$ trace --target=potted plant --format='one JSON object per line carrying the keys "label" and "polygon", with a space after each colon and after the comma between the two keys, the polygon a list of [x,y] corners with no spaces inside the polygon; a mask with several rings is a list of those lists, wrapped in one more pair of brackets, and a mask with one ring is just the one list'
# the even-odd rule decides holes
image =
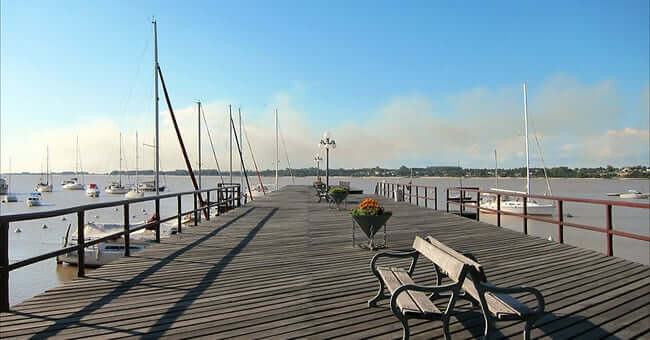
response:
{"label": "potted plant", "polygon": [[383,226],[385,226],[388,219],[392,216],[392,212],[386,210],[380,206],[377,200],[370,198],[366,198],[360,203],[359,207],[351,210],[350,213],[354,221],[359,225],[361,229],[368,238],[369,242],[367,247],[372,250],[376,249],[373,242],[376,232]]}
{"label": "potted plant", "polygon": [[328,195],[331,200],[335,203],[337,207],[346,199],[348,195],[348,191],[344,188],[338,187],[333,187],[328,191]]}

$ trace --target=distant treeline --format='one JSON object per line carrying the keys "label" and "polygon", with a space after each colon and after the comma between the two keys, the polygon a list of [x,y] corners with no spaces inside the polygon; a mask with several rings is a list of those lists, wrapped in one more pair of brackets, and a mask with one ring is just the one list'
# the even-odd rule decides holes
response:
{"label": "distant treeline", "polygon": [[[404,165],[397,169],[383,168],[379,167],[354,169],[329,169],[330,176],[362,177],[372,176],[381,177],[407,177],[411,175],[415,176],[448,177],[495,177],[495,169],[481,168],[463,168],[455,166],[431,166],[423,168],[409,168]],[[557,167],[545,169],[548,177],[577,178],[650,178],[650,168],[642,165],[619,168],[611,166],[592,168],[579,168]],[[279,169],[279,176],[292,176],[300,177],[315,176],[317,171],[315,167],[296,169]],[[524,177],[526,172],[524,167],[519,168],[498,169],[498,177]],[[165,175],[178,176],[187,176],[189,171],[182,169],[160,172]],[[531,177],[544,177],[544,168],[531,168]],[[206,176],[218,176],[219,172],[215,169],[203,169],[202,174]],[[261,176],[275,176],[275,170],[268,169],[260,171]],[[154,176],[154,170],[139,170],[139,176]],[[55,174],[66,175],[74,175],[73,171],[63,171]],[[135,175],[135,171],[122,171],[123,175]],[[107,174],[115,176],[119,175],[119,171],[115,170]],[[248,176],[253,176],[257,175],[252,171],[247,169]],[[229,172],[225,171],[220,174],[229,177]],[[239,171],[233,171],[233,176],[239,176]],[[320,169],[320,174],[325,175],[324,169]],[[30,174],[26,171],[21,174]],[[82,174],[90,174],[86,172]]]}

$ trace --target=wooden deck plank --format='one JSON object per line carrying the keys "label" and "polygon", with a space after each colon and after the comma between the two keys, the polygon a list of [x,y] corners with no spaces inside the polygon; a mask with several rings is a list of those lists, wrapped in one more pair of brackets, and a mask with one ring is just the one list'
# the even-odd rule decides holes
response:
{"label": "wooden deck plank", "polygon": [[[378,285],[368,266],[374,252],[351,248],[351,219],[346,211],[336,211],[318,203],[311,187],[291,186],[195,227],[185,227],[182,234],[171,237],[128,258],[124,258],[90,273],[87,278],[71,281],[12,307],[12,312],[0,314],[0,338],[59,337],[139,337],[146,336],[224,338],[399,338],[402,328],[383,300],[376,308],[367,308],[366,301],[374,295]],[[458,251],[474,253],[484,267],[491,282],[501,286],[529,285],[538,288],[546,298],[548,313],[533,331],[533,337],[643,337],[650,333],[648,306],[650,302],[650,267],[603,255],[593,251],[556,243],[454,215],[397,202],[381,199],[383,204],[394,213],[388,225],[388,245],[392,248],[409,248],[416,236],[430,235]],[[450,330],[454,339],[469,339],[482,334],[481,314],[464,302],[456,309],[463,312],[451,318]],[[412,339],[442,337],[441,322],[410,320]],[[421,258],[414,276],[415,281],[431,284],[435,278],[433,268]],[[522,322],[499,322],[497,335],[508,337],[521,336]],[[388,260],[381,265],[406,267],[409,261]],[[351,196],[350,202],[359,202],[365,196]],[[520,296],[522,302],[533,303],[532,297]]]}

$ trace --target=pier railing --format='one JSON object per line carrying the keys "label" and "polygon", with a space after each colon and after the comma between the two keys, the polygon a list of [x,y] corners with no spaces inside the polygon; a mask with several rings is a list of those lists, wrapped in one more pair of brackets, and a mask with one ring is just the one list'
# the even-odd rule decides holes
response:
{"label": "pier railing", "polygon": [[[160,224],[171,221],[176,220],[178,225],[178,233],[182,233],[182,216],[194,214],[194,225],[196,226],[201,219],[201,211],[205,214],[206,221],[210,219],[210,208],[217,207],[217,214],[241,206],[242,195],[240,185],[236,183],[219,184],[217,188],[172,193],[146,197],[90,204],[55,210],[7,215],[0,215],[0,311],[9,311],[9,274],[13,270],[45,260],[70,253],[77,252],[78,270],[77,276],[85,277],[85,248],[90,247],[117,237],[124,237],[124,256],[130,256],[130,234],[142,229],[155,229],[155,242],[160,242]],[[77,244],[9,264],[9,237],[10,223],[62,216],[75,213],[77,217]],[[85,213],[91,210],[123,206],[123,217],[124,227],[122,231],[86,242],[84,237]],[[152,221],[131,226],[129,210],[131,204],[154,201],[155,205],[155,217]],[[177,199],[177,214],[160,219],[160,200],[173,198]],[[182,197],[193,195],[193,210],[182,211]],[[199,195],[206,200],[200,205]],[[211,201],[211,195],[214,191],[216,198]]]}
{"label": "pier railing", "polygon": [[[460,205],[461,211],[467,208],[475,210],[475,218],[479,221],[481,212],[496,213],[496,225],[501,227],[501,215],[513,216],[522,218],[522,232],[528,235],[528,220],[532,220],[557,225],[557,239],[558,243],[564,243],[564,227],[593,231],[605,234],[606,252],[608,256],[614,256],[613,241],[613,236],[617,236],[641,241],[650,242],[650,236],[631,233],[614,229],[613,216],[612,211],[614,207],[624,207],[650,210],[650,204],[643,203],[576,198],[540,195],[464,188],[453,187],[446,190],[446,196],[450,197],[450,192],[458,192],[461,199],[456,201],[447,201],[447,212],[449,212],[449,204]],[[565,221],[564,207],[566,203],[577,203],[601,206],[605,214],[605,226],[593,226]],[[536,199],[554,203],[556,219],[549,216],[534,215],[528,213],[528,199]],[[501,207],[501,200],[505,197],[520,197],[522,204],[522,213],[505,211]],[[495,197],[496,209],[489,208],[481,204],[481,196],[490,196]],[[465,199],[467,193],[477,196]]]}
{"label": "pier railing", "polygon": [[438,194],[438,190],[436,186],[427,186],[411,184],[405,184],[382,182],[378,182],[375,188],[375,193],[382,196],[400,201],[407,201],[412,204],[414,203],[416,206],[420,206],[420,202],[422,199],[424,208],[429,208],[429,201],[433,201],[433,209],[438,210],[438,202],[437,198]]}
{"label": "pier railing", "polygon": [[[614,224],[612,211],[614,207],[623,207],[650,210],[650,204],[644,203],[575,198],[528,194],[513,192],[494,191],[468,187],[450,187],[445,190],[446,204],[446,211],[450,213],[450,205],[458,205],[461,214],[473,210],[475,219],[480,220],[481,213],[491,213],[496,214],[496,226],[502,226],[501,215],[520,217],[522,221],[522,232],[528,235],[528,221],[532,220],[557,225],[557,242],[564,243],[564,227],[587,230],[605,234],[606,252],[608,256],[614,256],[613,241],[614,236],[643,241],[650,243],[650,236],[631,233],[614,229]],[[428,208],[427,201],[434,200],[434,209],[437,210],[437,187],[423,186],[419,185],[382,182],[376,182],[375,193],[382,196],[400,201],[405,201],[412,204],[415,197],[415,204],[419,205],[420,199],[424,199],[424,206]],[[565,203],[577,203],[601,206],[605,214],[605,226],[593,226],[566,221],[564,211]],[[533,215],[528,213],[528,199],[536,199],[554,202],[556,219],[548,216]],[[501,208],[501,200],[506,196],[519,198],[523,201],[522,213],[506,211]],[[481,196],[495,196],[496,209],[486,207],[481,205]],[[427,192],[434,191],[434,197],[428,197]],[[424,197],[420,194],[424,190]]]}

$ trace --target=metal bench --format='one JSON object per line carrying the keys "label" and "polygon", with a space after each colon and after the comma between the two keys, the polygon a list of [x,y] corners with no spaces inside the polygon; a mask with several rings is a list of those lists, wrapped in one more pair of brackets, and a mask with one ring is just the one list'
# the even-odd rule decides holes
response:
{"label": "metal bench", "polygon": [[[471,266],[467,263],[455,256],[456,252],[451,253],[445,249],[430,243],[416,235],[413,245],[413,250],[396,252],[383,252],[374,256],[370,265],[373,273],[379,280],[379,289],[377,295],[368,302],[369,307],[375,306],[379,300],[390,297],[390,307],[393,313],[400,321],[403,327],[403,339],[409,339],[408,319],[415,319],[438,320],[442,321],[445,338],[449,340],[449,316],[453,311],[454,305],[466,275]],[[426,257],[448,276],[453,282],[447,285],[425,286],[416,284],[412,278],[416,263],[420,255]],[[408,271],[402,268],[377,266],[377,261],[382,257],[397,258],[412,258]],[[432,296],[440,297],[442,292],[451,292],[446,310],[440,311],[431,300]],[[383,293],[386,288],[390,295]]]}
{"label": "metal bench", "polygon": [[[496,287],[488,281],[482,267],[472,254],[460,254],[429,235],[426,240],[436,248],[443,249],[465,263],[470,265],[469,275],[463,283],[461,296],[468,299],[480,307],[485,321],[484,338],[489,339],[495,321],[503,321],[520,320],[525,322],[523,338],[530,339],[530,330],[536,321],[544,312],[544,298],[538,290],[530,287],[512,287],[506,288]],[[537,306],[533,309],[509,294],[518,293],[526,293],[531,294],[536,298]],[[437,263],[434,267],[437,275],[437,285],[442,283],[442,274],[448,276],[443,265]]]}

